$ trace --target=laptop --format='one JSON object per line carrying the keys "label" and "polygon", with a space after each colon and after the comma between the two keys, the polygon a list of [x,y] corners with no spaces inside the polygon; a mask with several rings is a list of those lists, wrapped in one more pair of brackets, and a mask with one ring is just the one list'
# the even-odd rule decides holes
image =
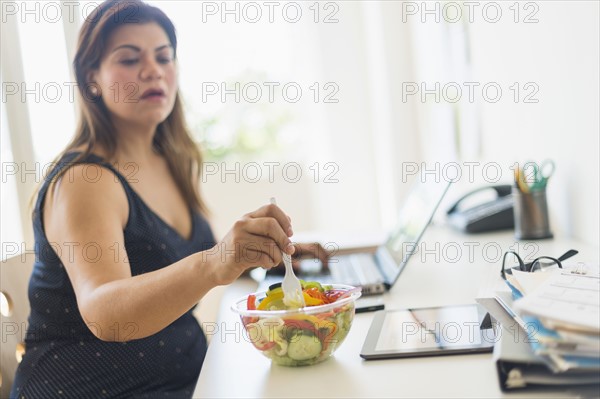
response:
{"label": "laptop", "polygon": [[[452,182],[429,181],[421,177],[413,185],[400,210],[397,224],[387,238],[385,243],[377,247],[375,252],[361,252],[332,257],[329,261],[329,270],[316,273],[298,273],[299,278],[308,281],[317,281],[324,284],[338,283],[362,287],[362,295],[374,295],[381,294],[390,289],[397,280],[410,258],[417,248],[418,243],[434,215]],[[282,277],[269,275],[260,282],[259,291],[266,290],[270,285],[281,281]],[[307,268],[314,269],[315,259],[308,259],[301,262],[301,271],[305,268],[302,263],[312,263]]]}

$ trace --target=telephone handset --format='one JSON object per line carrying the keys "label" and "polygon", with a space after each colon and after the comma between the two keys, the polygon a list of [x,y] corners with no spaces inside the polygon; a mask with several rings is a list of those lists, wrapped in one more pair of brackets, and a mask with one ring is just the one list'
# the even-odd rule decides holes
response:
{"label": "telephone handset", "polygon": [[[475,233],[514,228],[514,219],[512,189],[512,185],[497,185],[483,187],[470,192],[458,200],[447,212],[449,224],[467,233]],[[496,192],[496,198],[490,201],[483,202],[477,205],[465,208],[464,204],[468,200],[472,200],[474,195],[488,190],[492,190]]]}

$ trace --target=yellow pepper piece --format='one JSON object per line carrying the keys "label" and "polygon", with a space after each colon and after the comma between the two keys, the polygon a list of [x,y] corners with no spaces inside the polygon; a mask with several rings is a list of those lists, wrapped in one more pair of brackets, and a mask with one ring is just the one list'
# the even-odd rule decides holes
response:
{"label": "yellow pepper piece", "polygon": [[323,304],[324,302],[323,300],[316,298],[314,298],[306,293],[307,292],[303,292],[303,296],[306,304],[308,306],[315,306]]}
{"label": "yellow pepper piece", "polygon": [[275,301],[283,299],[283,291],[281,290],[277,290],[279,291],[274,291],[269,293],[260,303],[257,307],[257,310],[268,310],[269,306]]}
{"label": "yellow pepper piece", "polygon": [[261,301],[257,307],[257,310],[267,310],[269,305],[273,302],[273,299],[269,296],[267,296]]}
{"label": "yellow pepper piece", "polygon": [[266,295],[269,296],[278,296],[281,298],[283,298],[283,292],[281,287],[277,287],[272,290],[267,291]]}

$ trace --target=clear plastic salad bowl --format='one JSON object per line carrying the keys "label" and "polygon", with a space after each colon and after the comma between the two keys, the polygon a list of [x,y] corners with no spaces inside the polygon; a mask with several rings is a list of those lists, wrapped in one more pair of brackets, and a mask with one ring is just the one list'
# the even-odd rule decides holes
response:
{"label": "clear plastic salad bowl", "polygon": [[[355,311],[355,302],[361,295],[360,289],[347,285],[334,284],[322,286],[326,292],[337,294],[338,298],[333,302],[315,306],[308,306],[297,309],[273,310],[264,309],[260,311],[260,303],[268,299],[272,300],[268,296],[272,291],[251,294],[237,300],[232,306],[232,310],[240,315],[246,334],[245,339],[252,343],[260,352],[278,365],[289,366],[302,366],[316,364],[329,358],[341,344],[347,335],[352,324]],[[279,306],[271,306],[270,309],[277,309]]]}

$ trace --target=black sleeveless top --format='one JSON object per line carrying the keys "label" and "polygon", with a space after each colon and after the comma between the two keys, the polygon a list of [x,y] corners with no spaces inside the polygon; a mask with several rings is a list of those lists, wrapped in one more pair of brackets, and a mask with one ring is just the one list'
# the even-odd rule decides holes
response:
{"label": "black sleeveless top", "polygon": [[[65,269],[57,255],[57,251],[88,250],[92,257],[96,250],[83,248],[88,244],[67,243],[59,245],[48,242],[42,221],[44,199],[50,182],[60,170],[73,165],[73,161],[79,153],[71,153],[64,156],[45,180],[39,192],[34,211],[33,221],[36,257],[28,292],[31,309],[25,341],[26,351],[17,371],[10,397],[25,398],[57,397],[72,398],[191,397],[203,362],[207,347],[205,335],[190,310],[170,325],[152,336],[125,342],[105,342],[96,338],[85,324],[78,309],[74,290]],[[133,276],[160,269],[194,253],[215,246],[215,241],[207,221],[198,213],[192,212],[192,235],[188,241],[150,209],[117,170],[97,156],[90,155],[77,163],[102,165],[94,170],[114,174],[124,188],[129,206],[129,216],[124,232],[125,248]],[[168,301],[176,292],[156,293]],[[125,257],[124,250],[114,247],[114,256]],[[62,178],[68,178],[69,170]],[[136,327],[132,322],[131,331]]]}

